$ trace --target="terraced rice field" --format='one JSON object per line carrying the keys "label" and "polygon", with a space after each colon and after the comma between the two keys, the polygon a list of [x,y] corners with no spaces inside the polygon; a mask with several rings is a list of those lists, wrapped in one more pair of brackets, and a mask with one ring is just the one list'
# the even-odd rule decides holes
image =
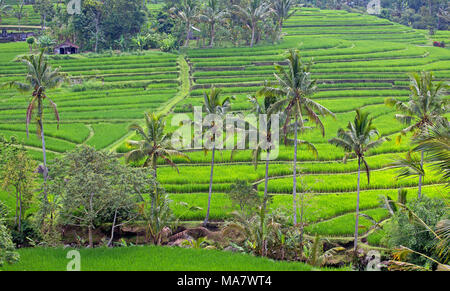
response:
{"label": "terraced rice field", "polygon": [[[318,131],[305,134],[301,138],[314,143],[319,151],[318,160],[302,148],[299,153],[300,184],[297,189],[305,194],[307,233],[331,236],[350,236],[354,230],[357,162],[353,160],[344,165],[341,161],[344,152],[328,144],[328,140],[335,135],[338,129],[354,118],[354,109],[361,107],[371,112],[382,135],[391,137],[392,141],[369,153],[368,161],[373,170],[371,184],[362,181],[362,209],[373,217],[380,220],[388,216],[387,212],[380,208],[379,195],[397,196],[397,189],[402,186],[408,188],[410,200],[417,196],[417,180],[395,181],[395,171],[387,168],[397,155],[401,155],[409,149],[407,140],[397,146],[394,141],[395,136],[402,127],[394,118],[394,111],[383,104],[386,97],[394,97],[406,100],[409,94],[407,73],[422,70],[433,70],[439,79],[448,80],[450,76],[450,54],[448,50],[432,47],[424,34],[409,28],[370,16],[354,14],[343,11],[322,11],[315,9],[301,9],[285,23],[284,31],[287,35],[283,43],[276,46],[260,46],[255,48],[197,49],[186,52],[191,69],[192,89],[189,97],[177,105],[175,112],[188,114],[192,112],[191,107],[202,105],[204,90],[212,86],[221,87],[225,95],[237,97],[232,106],[233,111],[245,111],[252,108],[246,97],[259,89],[265,80],[274,81],[274,63],[283,64],[285,50],[294,47],[299,49],[303,58],[314,60],[313,72],[314,78],[318,79],[319,92],[313,96],[320,103],[336,113],[337,119],[325,118],[326,133],[324,138]],[[200,152],[189,153],[191,164],[180,166],[180,176],[168,168],[159,169],[159,177],[174,201],[175,209],[187,220],[202,220],[206,210],[211,156]],[[212,218],[219,220],[228,218],[233,209],[225,193],[236,179],[242,179],[255,184],[262,196],[263,189],[264,167],[260,166],[256,171],[252,165],[250,150],[236,153],[230,162],[230,151],[222,151],[216,158],[213,189]],[[281,146],[278,159],[270,165],[269,193],[273,195],[272,208],[283,207],[289,211],[292,207],[292,168],[293,148]],[[448,193],[439,185],[436,177],[431,175],[426,178],[425,192],[430,196],[449,197]],[[188,212],[180,205],[182,201],[201,207],[204,211]],[[366,233],[371,223],[365,220],[361,233]]]}
{"label": "terraced rice field", "polygon": [[[179,75],[178,56],[159,52],[147,52],[142,54],[117,56],[112,54],[98,55],[84,55],[61,58],[55,57],[51,59],[51,66],[60,68],[71,76],[73,85],[67,85],[55,90],[50,91],[48,95],[58,106],[62,124],[60,130],[56,130],[56,122],[49,107],[45,112],[46,131],[48,138],[48,150],[52,153],[61,153],[74,148],[78,144],[82,143],[94,146],[99,150],[107,147],[127,134],[128,125],[132,122],[141,120],[145,111],[155,111],[165,106],[179,91]],[[0,101],[0,126],[2,134],[8,136],[14,134],[28,146],[35,148],[40,148],[40,142],[35,138],[26,139],[24,120],[25,109],[30,96],[18,94],[16,89],[3,89]],[[27,47],[25,43],[4,43],[0,52],[0,83],[16,80],[23,81],[25,72],[23,65],[12,61],[17,53],[27,53]],[[38,159],[40,154],[35,154]]]}
{"label": "terraced rice field", "polygon": [[[40,24],[40,18],[39,14],[34,11],[33,6],[34,5],[24,5],[23,12],[23,17],[20,22],[20,25],[35,26],[39,26]],[[17,18],[12,15],[7,15],[6,17],[2,17],[2,20],[0,25],[18,25],[19,23]],[[6,4],[10,5],[13,9],[15,12],[18,7],[16,3],[20,1],[14,1],[10,0],[12,1],[6,1]]]}
{"label": "terraced rice field", "polygon": [[[192,115],[192,106],[202,105],[204,90],[212,86],[221,87],[225,96],[237,96],[232,105],[232,111],[245,111],[251,109],[246,97],[260,89],[265,80],[273,80],[274,64],[283,64],[286,48],[298,48],[305,59],[314,59],[313,76],[318,79],[319,91],[313,98],[336,114],[336,120],[325,118],[325,137],[314,131],[301,137],[315,144],[320,156],[315,158],[303,148],[299,149],[300,182],[298,188],[304,195],[307,233],[331,236],[352,236],[356,191],[356,161],[352,160],[345,164],[340,163],[344,153],[326,142],[354,117],[354,109],[361,107],[371,112],[382,135],[392,137],[391,141],[369,153],[368,161],[373,170],[371,184],[362,183],[361,210],[380,220],[387,217],[387,212],[379,207],[378,195],[396,197],[399,186],[408,188],[410,200],[417,195],[417,180],[395,181],[395,171],[387,168],[395,156],[408,152],[408,137],[399,145],[394,144],[395,136],[403,127],[394,118],[394,111],[384,105],[384,98],[391,97],[406,100],[409,94],[407,73],[422,70],[432,70],[440,80],[450,80],[450,50],[432,47],[428,38],[421,32],[374,17],[344,12],[312,9],[301,9],[285,23],[284,31],[287,35],[280,45],[266,45],[248,48],[190,49],[182,56],[149,51],[140,55],[83,55],[65,59],[52,59],[51,63],[74,76],[85,79],[85,83],[55,90],[49,94],[59,106],[63,125],[58,132],[50,112],[46,112],[48,151],[54,156],[83,143],[102,149],[126,150],[122,141],[133,136],[127,133],[127,124],[141,120],[144,111],[168,112],[174,105],[171,115],[177,113]],[[157,173],[159,179],[170,195],[174,212],[184,220],[202,220],[206,212],[211,154],[195,151],[188,153],[192,161],[178,160],[180,173],[161,163]],[[231,161],[229,151],[222,151],[216,155],[211,216],[211,220],[223,220],[229,218],[233,209],[225,193],[238,178],[253,183],[261,193],[263,189],[264,167],[260,166],[255,172],[251,159],[251,152],[247,150],[236,153]],[[26,140],[24,121],[28,96],[18,96],[15,90],[4,90],[0,97],[0,134],[15,135],[22,139],[36,157],[40,159],[39,140],[32,136]],[[292,209],[292,172],[293,148],[281,146],[278,159],[270,165],[269,193],[273,196],[272,208]],[[25,53],[27,48],[25,44],[0,45],[0,82],[23,79],[24,71],[20,64],[10,62],[19,51]],[[431,173],[425,177],[424,195],[449,198],[449,194]],[[191,206],[198,206],[202,210],[188,211],[182,202],[186,202]],[[361,233],[366,233],[370,223],[365,221]],[[371,242],[378,243],[374,237]]]}

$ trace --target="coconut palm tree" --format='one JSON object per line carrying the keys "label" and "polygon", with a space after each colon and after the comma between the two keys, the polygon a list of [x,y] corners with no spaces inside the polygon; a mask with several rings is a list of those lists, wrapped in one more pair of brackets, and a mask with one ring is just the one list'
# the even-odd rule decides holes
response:
{"label": "coconut palm tree", "polygon": [[291,11],[292,7],[296,4],[294,0],[272,0],[272,8],[277,19],[277,24],[280,36],[281,34],[282,28],[285,20],[286,20],[292,16],[295,12],[296,11]]}
{"label": "coconut palm tree", "polygon": [[59,128],[59,123],[60,117],[57,109],[57,105],[47,96],[46,92],[50,89],[56,88],[62,84],[66,79],[66,75],[60,72],[59,69],[52,69],[45,58],[43,49],[39,55],[28,55],[19,57],[16,61],[23,63],[27,67],[26,83],[14,81],[9,83],[10,87],[16,87],[19,91],[26,92],[31,92],[31,100],[28,106],[26,114],[26,126],[27,138],[29,134],[29,125],[34,115],[36,117],[37,129],[37,135],[41,138],[43,155],[43,172],[44,182],[46,182],[48,175],[46,153],[43,118],[44,112],[44,101],[47,101],[53,110]]}
{"label": "coconut palm tree", "polygon": [[5,0],[0,0],[0,25],[2,21],[2,17],[10,15],[10,14],[12,11],[12,6],[8,5]]}
{"label": "coconut palm tree", "polygon": [[[442,115],[448,111],[448,100],[443,98],[448,88],[448,84],[434,81],[434,74],[431,72],[415,73],[410,75],[410,96],[408,102],[403,102],[390,97],[384,101],[386,105],[394,108],[402,114],[396,114],[396,119],[409,126],[403,129],[397,139],[400,144],[402,135],[409,133],[413,133],[415,137],[426,134],[429,126],[432,126],[437,123],[442,123],[446,118]],[[419,185],[418,196],[421,197],[422,191],[422,183],[423,175],[419,175]],[[421,167],[423,168],[424,153],[422,151],[421,156]]]}
{"label": "coconut palm tree", "polygon": [[449,187],[450,183],[450,124],[448,121],[443,123],[438,123],[428,129],[428,134],[419,136],[413,140],[413,144],[417,146],[412,150],[421,152],[423,151],[427,153],[427,161],[431,162],[433,167],[437,169],[442,176],[445,182],[446,180]]}
{"label": "coconut palm tree", "polygon": [[[309,98],[313,95],[317,88],[316,83],[311,77],[310,70],[312,63],[304,64],[301,59],[298,50],[291,49],[288,53],[287,59],[288,67],[287,69],[279,65],[275,66],[277,72],[274,75],[277,81],[274,86],[268,82],[259,93],[280,98],[270,107],[269,112],[285,112],[286,116],[286,120],[284,124],[284,135],[287,135],[289,129],[294,132],[294,156],[293,179],[293,197],[294,219],[294,224],[297,224],[297,199],[296,195],[297,177],[297,151],[299,143],[298,136],[299,129],[303,131],[310,128],[305,126],[304,116],[306,115],[313,124],[320,129],[323,137],[325,133],[324,127],[319,116],[324,116],[329,115],[334,117],[334,114],[326,108]],[[292,116],[295,121],[289,125]],[[286,137],[285,141],[287,144],[288,140]]]}
{"label": "coconut palm tree", "polygon": [[176,164],[172,161],[172,157],[182,157],[189,160],[188,156],[183,153],[173,149],[171,146],[170,136],[165,131],[165,121],[163,117],[153,113],[145,113],[146,132],[139,124],[131,124],[128,129],[136,132],[143,139],[139,141],[128,141],[128,143],[133,149],[125,155],[126,162],[133,162],[145,160],[143,166],[147,167],[151,166],[154,172],[153,174],[156,179],[157,177],[157,162],[158,158],[162,159],[171,166],[178,171]]}
{"label": "coconut palm tree", "polygon": [[[224,118],[225,114],[230,110],[231,106],[231,100],[229,97],[221,99],[221,94],[222,90],[211,86],[210,93],[204,92],[204,102],[203,107],[204,111],[208,114],[213,114],[217,117]],[[211,146],[212,150],[211,167],[209,187],[208,205],[205,219],[203,225],[206,226],[209,220],[210,209],[212,194],[212,185],[213,181],[214,165],[216,146],[216,135],[218,134],[217,130],[221,130],[224,128],[218,128],[213,120],[211,123]]]}
{"label": "coconut palm tree", "polygon": [[365,157],[366,152],[377,147],[387,140],[387,138],[382,137],[375,140],[371,139],[376,135],[379,136],[379,132],[373,124],[373,118],[370,118],[368,112],[362,112],[359,108],[356,111],[356,116],[353,123],[349,122],[346,130],[342,128],[338,130],[337,137],[329,140],[330,143],[345,150],[344,162],[346,162],[349,157],[356,157],[358,161],[357,196],[356,207],[356,217],[354,241],[354,251],[356,251],[357,247],[359,224],[360,185],[361,165],[365,166],[368,182],[370,184],[370,169]]}
{"label": "coconut palm tree", "polygon": [[259,22],[269,17],[273,12],[271,5],[268,1],[264,0],[251,0],[248,6],[242,7],[244,6],[234,5],[232,6],[236,13],[238,15],[242,18],[251,31],[251,38],[250,47],[253,47],[255,42],[255,38],[257,27]]}
{"label": "coconut palm tree", "polygon": [[24,11],[25,0],[20,1],[22,2],[16,4],[16,7],[13,13],[14,17],[17,18],[18,22],[17,22],[18,24],[19,32],[21,32],[21,21],[24,17],[28,16],[27,15],[26,11]]}
{"label": "coconut palm tree", "polygon": [[259,158],[263,150],[267,151],[266,152],[265,167],[265,183],[264,192],[263,209],[265,212],[268,198],[268,183],[269,173],[270,153],[274,146],[276,146],[272,140],[272,132],[271,115],[267,113],[271,103],[276,99],[268,97],[264,97],[264,104],[260,104],[255,96],[248,96],[249,100],[253,105],[252,111],[260,116],[262,114],[266,114],[267,120],[267,127],[265,131],[259,131],[263,133],[262,138],[260,135],[260,143],[258,143],[256,149],[253,150],[252,153],[253,162],[256,170],[259,162]]}
{"label": "coconut palm tree", "polygon": [[193,23],[197,17],[197,2],[194,0],[183,0],[180,6],[171,8],[170,11],[176,15],[184,24],[185,22],[186,30],[186,34],[185,47],[188,47],[191,35]]}
{"label": "coconut palm tree", "polygon": [[[259,159],[263,151],[266,151],[265,166],[265,181],[264,194],[263,209],[266,210],[266,203],[268,199],[268,191],[269,169],[271,150],[278,145],[279,140],[273,140],[277,135],[272,131],[274,130],[278,131],[278,137],[282,131],[282,127],[274,128],[272,124],[272,119],[274,112],[270,112],[270,107],[277,100],[272,96],[268,96],[264,97],[263,105],[259,102],[256,96],[249,96],[248,99],[253,105],[252,111],[260,116],[262,114],[266,114],[267,129],[259,130],[260,136],[260,141],[252,151],[252,159],[256,170],[259,163]],[[301,140],[297,140],[298,145],[304,145],[311,151],[313,155],[317,157],[318,155],[317,149],[309,142]],[[278,113],[278,126],[283,125],[286,120],[286,114],[282,113]],[[289,138],[287,135],[283,135],[282,139],[285,139],[287,144],[293,144],[294,140]],[[289,124],[287,134],[292,133],[294,128],[293,124]]]}
{"label": "coconut palm tree", "polygon": [[425,171],[420,157],[415,153],[410,151],[406,153],[405,158],[397,158],[394,162],[390,164],[391,168],[399,169],[398,173],[396,178],[399,179],[413,177],[421,177],[419,176],[425,177]]}
{"label": "coconut palm tree", "polygon": [[217,0],[209,0],[204,8],[198,16],[199,20],[208,24],[210,29],[210,47],[213,47],[214,45],[216,29],[216,24],[224,22],[226,17],[227,17],[228,13],[226,10],[221,10],[219,6],[219,1]]}

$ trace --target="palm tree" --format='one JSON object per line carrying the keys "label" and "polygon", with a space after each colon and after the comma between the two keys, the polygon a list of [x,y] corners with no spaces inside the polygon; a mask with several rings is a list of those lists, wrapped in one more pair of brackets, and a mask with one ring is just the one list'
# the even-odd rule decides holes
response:
{"label": "palm tree", "polygon": [[41,35],[43,36],[39,37],[37,42],[41,49],[47,50],[46,51],[47,53],[51,53],[52,52],[52,48],[55,44],[56,42],[51,36],[45,35]]}
{"label": "palm tree", "polygon": [[216,26],[217,23],[225,22],[225,18],[228,14],[229,13],[225,10],[220,10],[219,4],[218,0],[209,0],[206,6],[198,17],[200,20],[208,24],[209,24],[210,30],[210,47],[213,47],[214,45]]}
{"label": "palm tree", "polygon": [[52,108],[59,127],[59,123],[60,117],[57,109],[57,105],[46,95],[46,91],[50,89],[56,88],[64,82],[66,78],[66,75],[60,72],[59,69],[52,69],[45,58],[43,49],[39,55],[32,55],[22,56],[17,59],[17,61],[23,63],[27,68],[26,83],[14,81],[9,83],[10,87],[16,87],[19,91],[26,92],[31,92],[32,97],[27,109],[26,116],[26,126],[27,138],[29,135],[29,124],[36,111],[37,133],[41,138],[43,155],[43,172],[44,182],[47,181],[48,174],[46,154],[45,140],[43,120],[44,108],[44,102],[46,99]]}
{"label": "palm tree", "polygon": [[[203,108],[207,114],[213,114],[223,119],[227,111],[228,112],[231,107],[231,102],[229,97],[222,99],[220,97],[222,90],[211,86],[210,93],[204,92],[204,103]],[[221,130],[223,128],[217,129],[213,121],[211,125],[211,140],[212,150],[211,167],[209,187],[208,205],[205,219],[203,225],[206,226],[209,220],[210,209],[212,194],[212,185],[213,181],[214,165],[216,146],[216,134],[219,133],[215,130]]]}
{"label": "palm tree", "polygon": [[366,170],[368,182],[370,184],[370,169],[365,157],[366,152],[380,145],[388,139],[382,137],[375,140],[371,140],[374,135],[379,135],[379,132],[373,124],[373,118],[369,118],[369,112],[362,112],[357,108],[354,123],[348,122],[347,130],[339,129],[336,138],[333,138],[328,142],[345,150],[344,162],[346,162],[349,157],[356,157],[358,161],[357,196],[356,209],[356,217],[354,241],[354,250],[356,253],[357,247],[359,224],[360,185],[361,164],[363,164]]}
{"label": "palm tree", "polygon": [[[269,167],[271,150],[278,145],[278,140],[272,140],[277,137],[273,131],[274,129],[272,123],[272,115],[276,113],[270,111],[271,105],[276,102],[276,98],[269,96],[265,96],[263,104],[260,104],[256,96],[248,96],[249,100],[253,105],[253,112],[259,115],[266,114],[267,127],[265,131],[260,130],[260,142],[252,152],[252,158],[255,169],[257,168],[260,156],[262,151],[266,151],[265,166],[265,181],[264,194],[263,209],[266,210],[268,194]],[[301,140],[297,140],[298,145],[305,145],[312,153],[316,158],[318,155],[317,149],[309,142]],[[286,114],[280,113],[278,116],[278,124],[281,125],[286,121]],[[288,144],[293,144],[294,140],[284,135],[283,137]],[[287,132],[292,134],[293,124],[289,124]],[[278,133],[282,132],[281,128],[275,128]],[[301,215],[301,223],[302,221],[303,215]]]}
{"label": "palm tree", "polygon": [[251,38],[250,47],[253,47],[255,42],[255,36],[257,28],[259,22],[269,17],[272,12],[271,4],[265,0],[251,0],[248,6],[243,7],[238,5],[231,6],[235,9],[237,15],[239,15],[244,21],[251,31]]}
{"label": "palm tree", "polygon": [[268,114],[268,111],[271,105],[275,98],[265,97],[264,100],[264,104],[260,104],[255,96],[248,96],[249,100],[253,105],[253,112],[259,115],[266,114],[267,118],[267,130],[263,132],[263,137],[260,136],[260,143],[258,143],[256,149],[253,150],[252,153],[253,162],[256,170],[262,150],[266,150],[265,171],[265,183],[264,192],[263,209],[265,212],[268,198],[268,184],[269,172],[270,154],[271,150],[275,145],[272,140],[272,133],[271,114]]}
{"label": "palm tree", "polygon": [[279,30],[280,36],[281,34],[282,28],[285,20],[286,20],[292,16],[295,12],[295,11],[290,12],[291,8],[295,5],[295,1],[293,0],[272,0],[272,5],[275,16],[276,14],[277,21],[277,25]]}
{"label": "palm tree", "polygon": [[5,0],[0,0],[0,25],[2,21],[2,17],[5,16],[5,17],[11,14],[12,6],[8,5]]}
{"label": "palm tree", "polygon": [[187,34],[184,47],[188,47],[191,35],[192,27],[193,23],[197,17],[197,2],[194,0],[183,0],[180,6],[171,8],[171,12],[175,14],[181,21],[185,23],[186,27],[186,34]]}
{"label": "palm tree", "polygon": [[156,180],[157,176],[157,162],[158,158],[162,159],[179,172],[176,164],[172,161],[172,157],[176,156],[185,158],[189,160],[189,158],[185,154],[173,149],[171,146],[170,136],[165,133],[165,120],[159,115],[152,113],[145,113],[145,120],[147,131],[138,124],[133,124],[129,126],[129,130],[133,130],[143,138],[143,140],[137,141],[128,141],[128,143],[133,149],[125,155],[126,162],[134,162],[143,160],[145,157],[144,167],[147,167],[151,166],[154,172],[153,174]]}
{"label": "palm tree", "polygon": [[18,20],[19,32],[21,32],[21,20],[25,17],[27,16],[26,10],[25,12],[24,9],[25,0],[22,0],[22,2],[16,4],[17,6],[13,14],[17,19]]}
{"label": "palm tree", "polygon": [[398,173],[396,178],[399,179],[413,177],[425,177],[425,172],[421,158],[417,156],[414,152],[410,151],[406,153],[405,158],[399,158],[389,165],[392,166],[390,167],[399,169]]}
{"label": "palm tree", "polygon": [[[298,50],[293,49],[289,51],[287,58],[288,68],[286,69],[279,65],[275,66],[277,73],[274,74],[277,81],[276,87],[268,83],[258,94],[265,94],[280,98],[270,107],[269,112],[280,112],[284,111],[286,115],[286,121],[284,125],[284,135],[287,136],[288,127],[294,131],[294,156],[293,179],[293,197],[294,219],[294,224],[297,224],[297,208],[296,185],[297,173],[296,169],[297,165],[297,151],[299,143],[305,143],[310,148],[307,143],[298,140],[298,131],[307,129],[304,123],[304,114],[320,129],[323,137],[325,133],[323,124],[320,119],[320,115],[324,116],[329,115],[334,117],[334,114],[326,108],[309,98],[317,89],[315,80],[312,80],[310,70],[312,63],[304,64],[301,59]],[[289,122],[293,115],[295,122],[289,126]],[[286,137],[285,141],[287,144],[288,140]]]}
{"label": "palm tree", "polygon": [[[442,123],[446,118],[442,116],[448,111],[448,100],[443,98],[449,85],[442,82],[434,82],[434,74],[431,72],[415,73],[410,75],[410,89],[411,93],[408,102],[403,102],[390,97],[384,101],[386,105],[394,108],[403,114],[396,114],[396,119],[409,126],[402,130],[397,139],[398,144],[401,140],[401,136],[411,132],[416,136],[427,134],[428,126],[432,126],[437,123]],[[419,185],[418,196],[420,199],[422,192],[422,183],[423,175],[419,175]],[[424,153],[422,151],[421,156],[421,167],[423,168]]]}
{"label": "palm tree", "polygon": [[425,135],[419,136],[412,141],[417,146],[412,150],[417,151],[423,151],[427,153],[427,159],[439,172],[443,177],[444,180],[447,181],[447,186],[450,186],[450,124],[447,120],[447,122],[435,124],[433,127],[429,128],[428,133]]}

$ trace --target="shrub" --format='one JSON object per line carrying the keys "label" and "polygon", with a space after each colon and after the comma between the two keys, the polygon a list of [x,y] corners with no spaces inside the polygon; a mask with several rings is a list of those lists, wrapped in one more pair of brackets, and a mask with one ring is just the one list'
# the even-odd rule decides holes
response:
{"label": "shrub", "polygon": [[5,205],[0,201],[0,268],[5,263],[11,264],[19,260],[19,254],[15,252],[15,247],[8,229],[4,223],[4,219],[7,213],[7,209]]}
{"label": "shrub", "polygon": [[[387,235],[387,243],[389,247],[395,247],[404,246],[435,259],[438,259],[434,251],[435,241],[435,236],[421,224],[411,218],[408,212],[404,211],[400,211],[393,217],[392,222],[386,227]],[[436,197],[434,199],[423,196],[422,198],[414,200],[407,204],[408,208],[413,212],[426,224],[432,228],[435,228],[436,224],[441,220],[448,217],[445,201]],[[422,265],[429,263],[429,261],[423,257],[412,253],[409,258],[412,263]]]}
{"label": "shrub", "polygon": [[245,181],[241,180],[237,180],[236,183],[231,185],[229,190],[228,195],[234,207],[238,206],[241,211],[250,211],[256,208],[261,202],[257,191],[249,184]]}

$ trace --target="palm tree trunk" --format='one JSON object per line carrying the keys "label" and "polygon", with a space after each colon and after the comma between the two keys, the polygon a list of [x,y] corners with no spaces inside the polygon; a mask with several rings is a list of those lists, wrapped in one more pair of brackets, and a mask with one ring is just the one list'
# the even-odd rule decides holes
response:
{"label": "palm tree trunk", "polygon": [[[46,183],[48,178],[48,172],[47,165],[46,150],[45,139],[43,123],[43,114],[42,101],[39,101],[38,106],[39,125],[41,133],[41,138],[43,154],[43,164],[44,170],[43,168],[44,188],[44,198],[47,199],[46,187]],[[42,100],[41,98],[38,99]]]}
{"label": "palm tree trunk", "polygon": [[213,22],[211,25],[211,34],[210,47],[212,48],[214,46],[215,34],[215,25]]}
{"label": "palm tree trunk", "polygon": [[355,232],[354,243],[354,251],[356,254],[357,248],[358,237],[359,223],[359,214],[360,194],[360,177],[361,163],[361,159],[362,158],[358,157],[358,169],[357,188],[357,195],[356,214]]}
{"label": "palm tree trunk", "polygon": [[294,132],[295,130],[294,149],[294,157],[293,176],[293,209],[294,215],[293,213],[294,225],[298,224],[297,223],[297,202],[296,191],[297,181],[296,177],[297,173],[296,174],[297,158],[297,151],[298,143],[297,145],[298,133],[298,118],[296,115],[295,119]]}
{"label": "palm tree trunk", "polygon": [[255,32],[256,28],[255,25],[252,25],[252,35],[251,40],[250,47],[253,47],[254,46],[255,36]]}
{"label": "palm tree trunk", "polygon": [[156,180],[157,178],[157,158],[155,157],[152,162],[152,167],[154,172],[153,175]]}
{"label": "palm tree trunk", "polygon": [[[420,199],[422,196],[422,188],[423,176],[421,175],[419,175],[419,179],[418,192],[418,198]],[[423,168],[424,160],[424,151],[421,151],[421,168]]]}
{"label": "palm tree trunk", "polygon": [[279,32],[278,39],[281,39],[282,32],[283,22],[283,18],[280,18],[278,25],[279,26],[278,28]]}
{"label": "palm tree trunk", "polygon": [[158,188],[156,183],[157,181],[157,159],[155,156],[152,162],[152,167],[154,172],[153,174],[155,182],[154,187],[155,194],[153,199],[151,199],[151,209],[153,212],[154,205],[158,195]]}
{"label": "palm tree trunk", "polygon": [[190,36],[190,31],[191,31],[190,27],[190,23],[188,21],[187,26],[187,34],[185,43],[185,47],[188,47],[189,46]]}
{"label": "palm tree trunk", "polygon": [[97,15],[95,19],[95,53],[99,52],[98,51],[99,32],[99,15]]}
{"label": "palm tree trunk", "polygon": [[265,183],[264,194],[264,198],[263,205],[264,211],[266,210],[268,191],[268,183],[269,165],[270,152],[271,151],[267,150],[266,164],[265,173]]}
{"label": "palm tree trunk", "polygon": [[206,216],[205,220],[203,224],[205,227],[208,223],[209,219],[210,209],[212,194],[213,173],[214,168],[215,150],[215,141],[213,144],[212,154],[211,167],[210,177],[209,190],[208,204]]}

